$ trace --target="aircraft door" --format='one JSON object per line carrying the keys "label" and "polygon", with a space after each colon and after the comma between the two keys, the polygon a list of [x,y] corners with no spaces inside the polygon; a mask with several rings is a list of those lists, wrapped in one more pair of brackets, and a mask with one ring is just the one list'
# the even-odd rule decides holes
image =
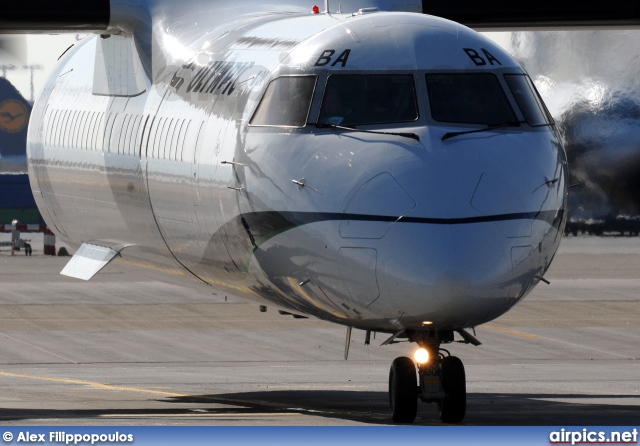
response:
{"label": "aircraft door", "polygon": [[193,204],[193,167],[194,153],[198,137],[201,112],[190,107],[188,103],[171,91],[167,91],[159,105],[156,113],[150,116],[145,133],[146,138],[141,149],[141,162],[146,173],[148,192],[155,221],[170,252],[183,267],[202,280],[207,281],[198,272],[206,245],[201,236],[196,214]]}
{"label": "aircraft door", "polygon": [[211,260],[216,259],[220,262],[222,251],[226,259],[225,269],[230,272],[247,272],[243,267],[243,259],[239,259],[234,250],[232,241],[237,230],[238,203],[236,195],[239,191],[235,179],[235,166],[224,158],[224,145],[225,135],[230,124],[228,119],[223,112],[226,104],[221,104],[217,101],[203,126],[203,130],[196,157],[197,170],[196,177],[197,186],[194,190],[194,200],[200,204],[197,208],[203,225],[210,237],[211,248],[207,255]]}

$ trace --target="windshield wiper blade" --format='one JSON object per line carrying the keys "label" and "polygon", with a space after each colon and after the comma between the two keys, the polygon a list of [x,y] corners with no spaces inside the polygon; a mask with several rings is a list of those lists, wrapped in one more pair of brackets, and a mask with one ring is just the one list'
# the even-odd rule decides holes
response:
{"label": "windshield wiper blade", "polygon": [[420,142],[420,139],[418,135],[414,133],[390,132],[379,131],[358,129],[358,128],[346,126],[342,126],[328,123],[309,123],[319,128],[331,128],[359,132],[367,133],[388,135],[404,137],[410,138]]}
{"label": "windshield wiper blade", "polygon": [[466,134],[476,133],[494,130],[500,128],[510,126],[519,127],[523,121],[509,121],[504,123],[489,125],[486,128],[471,130],[455,132],[448,132],[443,135],[441,139],[443,141],[447,140],[447,139]]}

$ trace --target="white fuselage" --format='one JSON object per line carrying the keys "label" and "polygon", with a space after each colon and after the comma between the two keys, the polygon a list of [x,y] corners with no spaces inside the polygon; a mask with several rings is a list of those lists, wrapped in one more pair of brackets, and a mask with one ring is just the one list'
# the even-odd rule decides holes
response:
{"label": "white fuselage", "polygon": [[[263,14],[212,27],[188,16],[155,34],[153,65],[132,61],[130,73],[121,73],[123,86],[114,81],[106,54],[120,54],[108,45],[121,45],[130,58],[141,57],[139,42],[129,36],[89,37],[67,53],[32,110],[28,147],[30,177],[40,212],[58,236],[71,245],[125,246],[120,261],[157,279],[179,283],[194,282],[342,324],[372,330],[394,332],[403,328],[459,329],[488,322],[519,302],[544,275],[559,245],[565,221],[567,161],[553,124],[530,120],[531,111],[518,99],[527,74],[509,55],[481,35],[447,20],[418,14],[377,12],[368,14]],[[477,122],[479,113],[458,118],[459,108],[471,109],[471,100],[449,94],[437,99],[435,89],[489,79],[497,90],[478,105],[489,122]],[[443,139],[446,133],[485,129],[499,113],[508,113],[517,124]],[[339,89],[342,108],[330,113],[328,91],[333,82],[353,85]],[[286,94],[269,84],[288,76],[306,87]],[[365,89],[377,83],[395,88],[411,87],[411,94]],[[302,105],[296,118],[280,116],[283,107],[295,108],[298,100]],[[529,106],[535,106],[535,92],[528,92]],[[153,83],[138,70],[153,71]],[[353,131],[343,125],[388,134]],[[308,103],[294,95],[308,92]],[[267,108],[265,97],[272,93],[272,106]],[[103,94],[122,87],[121,95]]]}

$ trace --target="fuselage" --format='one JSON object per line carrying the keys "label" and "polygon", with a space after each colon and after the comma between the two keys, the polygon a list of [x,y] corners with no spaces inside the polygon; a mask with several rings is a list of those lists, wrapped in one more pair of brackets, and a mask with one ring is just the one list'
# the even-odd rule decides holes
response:
{"label": "fuselage", "polygon": [[83,243],[123,247],[119,261],[159,280],[206,285],[214,292],[228,292],[353,327],[392,332],[403,328],[449,330],[479,325],[497,317],[519,302],[544,275],[559,245],[565,221],[566,157],[552,121],[524,70],[509,55],[483,36],[453,22],[421,14],[368,12],[356,14],[261,14],[213,28],[186,17],[156,36],[163,63],[154,63],[153,82],[136,70],[121,82],[141,86],[139,94],[103,95],[95,56],[112,44],[132,49],[133,37],[88,37],[66,54],[35,105],[30,122],[28,149],[31,184],[41,213],[58,236],[75,248]]}

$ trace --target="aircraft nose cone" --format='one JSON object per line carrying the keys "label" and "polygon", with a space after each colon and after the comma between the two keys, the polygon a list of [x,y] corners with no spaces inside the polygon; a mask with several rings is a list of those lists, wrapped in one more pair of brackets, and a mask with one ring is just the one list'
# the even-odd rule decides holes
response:
{"label": "aircraft nose cone", "polygon": [[498,315],[507,307],[512,277],[511,247],[508,240],[493,223],[462,224],[407,224],[394,225],[388,255],[378,268],[378,279],[382,291],[388,295],[402,313],[402,323],[404,327],[413,326],[420,327],[423,321],[435,322],[436,327],[457,327],[484,322]]}

